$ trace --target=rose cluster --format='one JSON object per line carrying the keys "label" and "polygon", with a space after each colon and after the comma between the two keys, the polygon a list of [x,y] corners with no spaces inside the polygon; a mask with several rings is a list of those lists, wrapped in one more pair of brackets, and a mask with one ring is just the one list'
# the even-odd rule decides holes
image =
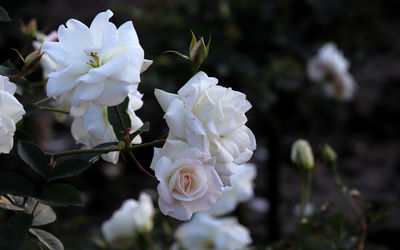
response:
{"label": "rose cluster", "polygon": [[[129,97],[128,112],[131,122],[131,134],[144,124],[134,113],[143,105],[142,94],[137,90],[140,79],[140,74],[150,66],[152,61],[144,59],[144,52],[140,44],[135,30],[131,21],[126,22],[118,28],[108,20],[114,15],[109,9],[105,12],[99,13],[94,19],[89,27],[77,20],[71,19],[67,21],[66,26],[62,25],[58,28],[58,32],[53,32],[49,35],[38,34],[37,39],[34,43],[34,47],[45,52],[41,61],[44,73],[44,77],[48,77],[47,88],[47,95],[56,99],[55,105],[62,109],[70,109],[70,113],[74,118],[71,128],[71,132],[77,143],[82,143],[84,148],[90,148],[102,143],[118,141],[112,126],[108,120],[107,107],[118,105]],[[101,156],[104,160],[114,163],[118,162],[119,152],[112,152]],[[138,135],[131,143],[141,143],[141,139]]]}
{"label": "rose cluster", "polygon": [[218,85],[218,80],[212,77],[208,77],[204,72],[200,72],[195,75],[175,94],[156,89],[155,95],[165,113],[164,117],[170,129],[167,140],[163,148],[155,148],[154,155],[151,165],[159,182],[158,188],[160,209],[165,214],[181,220],[189,220],[193,213],[211,209],[220,198],[223,186],[231,185],[230,176],[234,174],[235,167],[248,161],[256,147],[254,135],[246,125],[247,119],[245,114],[251,107],[244,94]]}

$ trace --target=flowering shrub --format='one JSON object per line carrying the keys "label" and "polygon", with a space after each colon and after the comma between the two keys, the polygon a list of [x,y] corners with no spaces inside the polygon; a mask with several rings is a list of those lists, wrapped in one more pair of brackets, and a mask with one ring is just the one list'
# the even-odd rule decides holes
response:
{"label": "flowering shrub", "polygon": [[[0,249],[21,249],[27,236],[41,249],[64,249],[64,245],[55,235],[40,228],[56,221],[57,217],[52,207],[63,206],[83,206],[91,198],[67,183],[66,179],[81,174],[101,159],[113,165],[132,162],[157,185],[157,191],[142,192],[137,200],[123,197],[124,203],[99,228],[90,239],[90,244],[98,248],[141,249],[247,249],[253,242],[254,236],[246,226],[247,219],[268,209],[268,201],[254,196],[255,179],[259,169],[250,161],[257,146],[255,136],[247,125],[247,113],[252,107],[244,93],[234,90],[225,83],[220,85],[217,78],[208,76],[202,69],[210,53],[211,35],[206,44],[203,37],[197,38],[193,32],[187,55],[173,50],[168,50],[189,62],[193,72],[176,94],[155,88],[154,95],[164,113],[168,134],[148,142],[142,134],[150,131],[150,124],[136,114],[145,105],[140,85],[142,73],[151,68],[153,60],[146,60],[135,29],[131,20],[117,28],[110,20],[113,13],[109,10],[97,14],[89,26],[72,18],[47,35],[38,31],[34,20],[22,28],[23,33],[33,39],[31,53],[16,50],[18,57],[17,63],[4,62],[0,67],[0,209],[10,211],[0,215],[0,237]],[[267,249],[362,249],[372,218],[360,197],[359,191],[344,184],[337,171],[337,153],[327,144],[322,149],[322,160],[314,156],[311,144],[301,138],[293,144],[290,157],[300,177],[300,205],[295,206],[296,220],[296,235],[269,245]],[[306,71],[310,81],[324,84],[325,94],[350,102],[356,90],[356,83],[349,71],[349,62],[333,43],[327,43],[308,61]],[[44,151],[24,130],[24,125],[39,110],[56,112],[56,119],[66,125],[72,137],[82,148],[53,152]],[[354,210],[358,219],[354,221],[348,220],[340,213],[332,212],[330,203],[315,207],[312,200],[312,175],[321,166],[330,169],[341,194]],[[40,66],[43,72],[41,84],[45,85],[46,99],[32,101],[32,97],[24,98],[25,94],[33,92],[35,84],[29,78]],[[155,149],[150,165],[142,165],[136,157],[137,149]],[[259,129],[279,131],[279,122],[264,126],[264,117],[258,117]],[[7,12],[0,6],[0,21],[10,21]],[[207,71],[226,79],[224,66],[215,71]],[[271,157],[266,153],[258,158],[281,158],[278,148]],[[229,15],[225,2],[221,2],[220,9]],[[165,63],[156,56],[155,65]],[[276,64],[291,64],[284,60]],[[153,207],[156,200],[159,207]],[[45,106],[46,101],[53,106]]]}

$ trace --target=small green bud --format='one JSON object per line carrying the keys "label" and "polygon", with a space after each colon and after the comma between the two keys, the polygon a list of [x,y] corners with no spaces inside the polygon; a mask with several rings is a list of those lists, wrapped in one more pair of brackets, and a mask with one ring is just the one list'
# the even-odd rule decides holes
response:
{"label": "small green bud", "polygon": [[331,163],[335,163],[337,159],[337,155],[335,151],[327,144],[325,144],[323,148],[323,152],[322,152],[324,157],[327,161]]}
{"label": "small green bud", "polygon": [[197,39],[193,32],[192,33],[192,40],[190,44],[189,53],[189,57],[192,62],[198,65],[201,65],[206,60],[208,56],[211,39],[211,35],[210,37],[207,45],[206,45],[203,37],[200,37],[199,41]]}
{"label": "small green bud", "polygon": [[24,58],[24,65],[22,69],[21,68],[21,73],[25,74],[26,73],[33,69],[35,69],[39,64],[42,54],[40,51],[41,50],[36,50]]}
{"label": "small green bud", "polygon": [[298,139],[292,146],[291,155],[291,159],[293,163],[308,170],[311,170],[314,166],[314,159],[311,147],[307,141],[302,139]]}

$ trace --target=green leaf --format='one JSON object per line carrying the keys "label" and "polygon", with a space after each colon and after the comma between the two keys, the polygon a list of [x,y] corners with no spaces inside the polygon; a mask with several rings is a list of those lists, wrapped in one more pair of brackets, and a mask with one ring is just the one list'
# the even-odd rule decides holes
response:
{"label": "green leaf", "polygon": [[33,219],[32,225],[35,226],[39,226],[48,224],[54,222],[56,219],[56,215],[52,208],[46,205],[39,203],[36,199],[32,198],[28,198],[25,203],[25,213],[30,214],[32,214],[34,218]]}
{"label": "green leaf", "polygon": [[8,14],[6,10],[4,8],[0,7],[0,21],[3,22],[7,22],[11,21],[11,19]]}
{"label": "green leaf", "polygon": [[90,165],[90,163],[88,160],[81,158],[72,158],[74,159],[70,159],[60,162],[59,164],[57,161],[55,168],[50,175],[51,180],[59,178],[63,178],[68,177],[79,174],[86,170]]}
{"label": "green leaf", "polygon": [[68,206],[72,205],[79,206],[83,206],[83,204],[80,195],[76,189],[70,185],[66,184],[54,184],[50,186],[49,186],[44,189],[40,198],[38,201],[44,204],[58,206]]}
{"label": "green leaf", "polygon": [[29,103],[25,104],[23,104],[24,110],[25,110],[25,114],[24,117],[30,116],[30,115],[39,110],[41,109],[37,106],[37,105]]}
{"label": "green leaf", "polygon": [[22,213],[18,213],[9,218],[5,224],[0,228],[0,249],[5,250],[16,250],[20,249],[24,241],[32,222],[33,216],[28,214]]}
{"label": "green leaf", "polygon": [[39,229],[35,228],[31,228],[30,230],[29,228],[29,233],[30,233],[38,239],[42,245],[43,244],[47,249],[52,250],[62,250],[65,248],[64,247],[61,241],[56,237],[50,233],[46,231]]}
{"label": "green leaf", "polygon": [[139,129],[131,134],[130,135],[130,141],[131,141],[137,136],[144,132],[148,132],[150,129],[150,124],[149,122],[145,122]]}
{"label": "green leaf", "polygon": [[167,53],[172,53],[177,55],[187,60],[189,60],[191,59],[187,56],[177,51],[172,50],[168,50],[164,52]]}
{"label": "green leaf", "polygon": [[35,197],[37,196],[37,192],[36,188],[32,182],[25,177],[16,173],[12,172],[0,172],[0,194],[9,194],[21,196]]}
{"label": "green leaf", "polygon": [[27,141],[19,141],[18,146],[18,152],[22,160],[38,173],[43,176],[47,176],[47,175],[49,168],[46,157],[42,149],[35,144]]}
{"label": "green leaf", "polygon": [[18,70],[11,67],[7,67],[7,66],[0,65],[0,73],[4,75],[15,75],[19,73],[19,71]]}
{"label": "green leaf", "polygon": [[122,121],[126,128],[130,128],[131,126],[131,121],[127,111],[129,103],[129,97],[127,97],[122,103],[117,106],[108,107],[107,113],[109,122],[110,122],[117,137],[119,141],[125,141],[126,133],[125,129],[122,125],[119,116],[119,114],[120,114]]}
{"label": "green leaf", "polygon": [[4,196],[0,196],[0,208],[6,209],[8,210],[19,211],[23,211],[24,209],[14,204],[8,199]]}

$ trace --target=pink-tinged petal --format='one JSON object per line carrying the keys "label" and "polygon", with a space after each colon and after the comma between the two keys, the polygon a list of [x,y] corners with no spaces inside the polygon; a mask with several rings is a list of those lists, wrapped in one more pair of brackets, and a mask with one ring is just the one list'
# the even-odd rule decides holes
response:
{"label": "pink-tinged petal", "polygon": [[190,112],[185,115],[186,121],[186,127],[185,132],[186,138],[189,144],[190,145],[206,152],[209,152],[210,148],[209,142],[206,131],[202,123],[201,122],[193,113]]}
{"label": "pink-tinged petal", "polygon": [[164,117],[170,129],[170,133],[179,138],[184,138],[185,136],[185,120],[184,115],[183,104],[179,99],[175,99],[168,108],[167,112],[165,113]]}
{"label": "pink-tinged petal", "polygon": [[144,58],[143,63],[141,67],[140,73],[142,73],[148,69],[153,62],[152,60],[145,59]]}
{"label": "pink-tinged petal", "polygon": [[69,19],[66,24],[66,28],[64,25],[60,25],[58,32],[58,37],[60,45],[63,49],[73,54],[84,54],[84,49],[85,49],[92,44],[92,38],[89,31],[88,27],[79,21],[75,19]]}
{"label": "pink-tinged petal", "polygon": [[80,117],[84,115],[88,110],[89,106],[89,102],[87,101],[80,101],[79,105],[75,106],[71,106],[70,113],[70,115],[76,117]]}
{"label": "pink-tinged petal", "polygon": [[178,98],[178,95],[176,94],[169,93],[165,91],[159,89],[155,89],[154,92],[154,94],[156,98],[164,112],[166,112],[172,101],[173,101]]}
{"label": "pink-tinged petal", "polygon": [[96,15],[90,26],[90,33],[93,39],[93,43],[96,47],[100,48],[103,41],[103,35],[104,29],[109,20],[113,15],[112,11],[110,10],[105,11],[107,12],[102,12]]}
{"label": "pink-tinged petal", "polygon": [[163,214],[166,215],[170,216],[179,220],[186,221],[190,220],[193,214],[194,213],[180,203],[175,203],[172,205],[165,203],[165,202],[160,196],[158,203],[160,209]]}

